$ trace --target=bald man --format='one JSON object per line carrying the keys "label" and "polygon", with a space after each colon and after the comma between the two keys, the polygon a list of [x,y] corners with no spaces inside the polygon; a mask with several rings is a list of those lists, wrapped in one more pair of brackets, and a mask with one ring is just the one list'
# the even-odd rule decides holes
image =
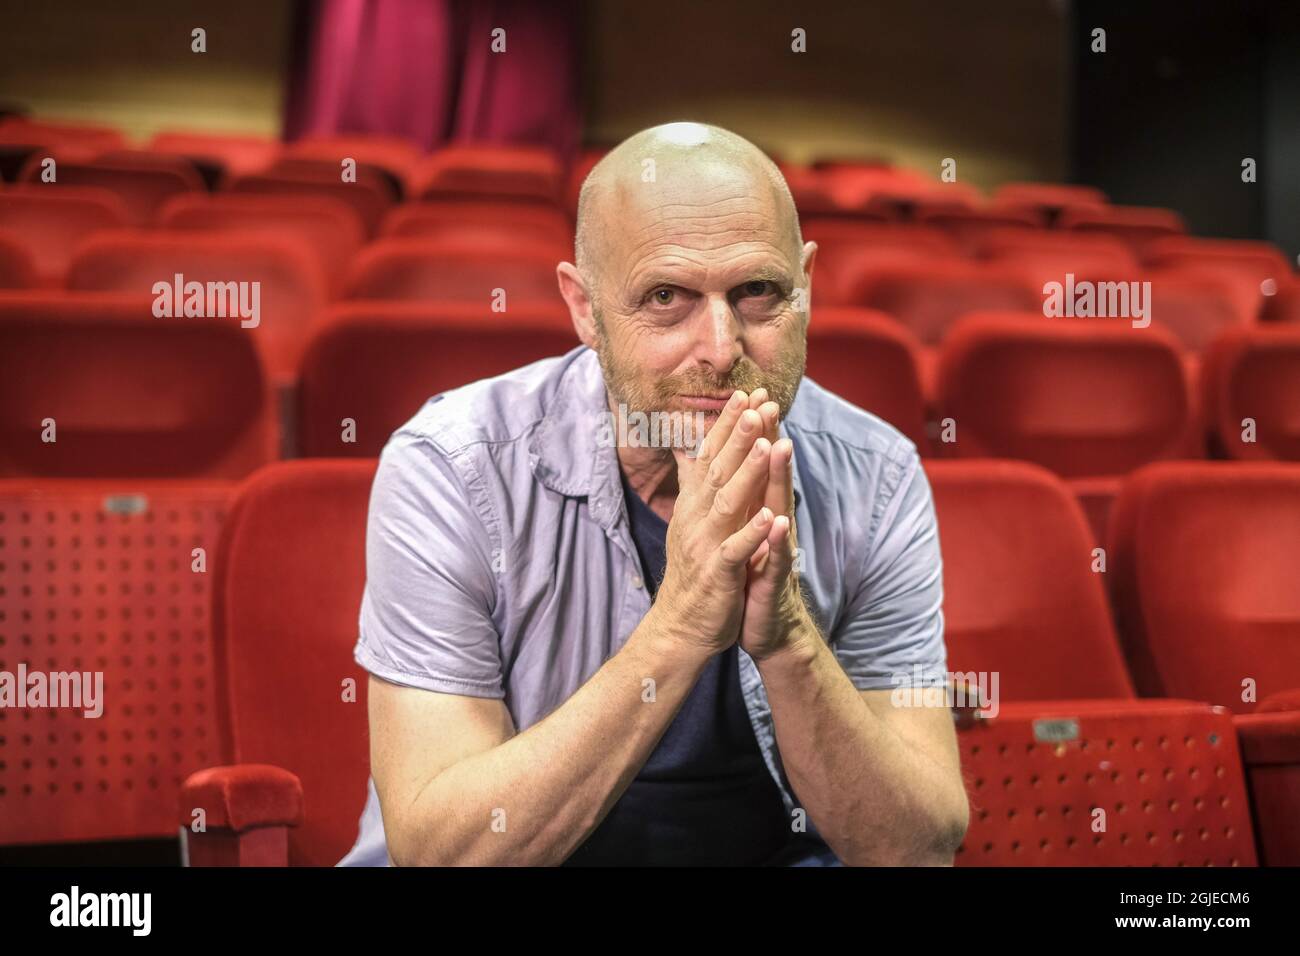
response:
{"label": "bald man", "polygon": [[914,446],[894,428],[803,378],[815,244],[803,243],[791,194],[775,165],[748,141],[715,127],[682,122],[642,131],[618,146],[594,168],[580,192],[575,262],[557,265],[558,283],[582,345],[568,354],[437,396],[393,436],[383,452],[373,489],[367,540],[367,581],[355,659],[370,672],[371,786],[356,845],[343,864],[704,865],[948,865],[963,837],[968,814],[952,720],[947,708],[897,705],[902,685],[945,682],[940,554],[931,494]]}

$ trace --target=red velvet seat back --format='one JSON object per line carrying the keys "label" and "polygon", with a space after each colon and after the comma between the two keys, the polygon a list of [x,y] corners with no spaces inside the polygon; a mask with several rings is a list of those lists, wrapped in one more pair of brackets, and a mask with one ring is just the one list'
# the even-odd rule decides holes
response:
{"label": "red velvet seat back", "polygon": [[55,154],[57,178],[54,183],[43,183],[41,161],[44,157],[32,156],[20,176],[23,181],[52,188],[67,186],[103,188],[117,195],[125,208],[129,226],[144,226],[150,224],[165,201],[176,194],[204,191],[204,184],[197,170],[186,160],[172,156],[125,151],[105,154],[92,161],[83,162],[69,161]]}
{"label": "red velvet seat back", "polygon": [[[266,378],[247,331],[224,319],[158,319],[152,315],[150,298],[101,294],[74,296],[46,292],[0,298],[0,476],[241,478],[275,456],[275,427]],[[53,441],[46,441],[45,419],[53,419]]]}
{"label": "red velvet seat back", "polygon": [[1118,475],[1155,459],[1188,455],[1197,430],[1191,394],[1177,342],[1171,335],[1157,328],[1133,329],[1126,323],[1097,319],[1046,319],[1040,316],[975,314],[956,324],[944,342],[939,371],[940,414],[956,421],[956,439],[942,450],[963,458],[994,457],[1017,458],[1035,462],[1067,478]]}
{"label": "red velvet seat back", "polygon": [[1041,289],[1006,267],[960,261],[932,261],[927,263],[893,264],[866,267],[844,276],[845,302],[883,311],[893,315],[925,345],[937,344],[952,324],[964,314],[974,311],[1041,311],[1043,302]]}
{"label": "red velvet seat back", "polygon": [[1117,609],[1130,667],[1141,694],[1210,700],[1240,713],[1254,712],[1257,704],[1243,699],[1243,681],[1253,681],[1256,703],[1281,690],[1300,688],[1300,493],[1300,464],[1188,462],[1155,464],[1133,474],[1124,485],[1113,516],[1111,546]]}
{"label": "red velvet seat back", "polygon": [[513,304],[544,302],[563,306],[556,278],[557,250],[549,244],[512,243],[486,244],[414,239],[379,239],[367,247],[356,259],[345,285],[345,298],[419,300],[442,303],[465,303],[491,307],[496,289],[505,290],[505,317]]}
{"label": "red velvet seat back", "polygon": [[[1241,460],[1272,460],[1300,462],[1300,327],[1279,326],[1231,329],[1220,335],[1206,352],[1201,372],[1206,417],[1218,453]],[[1246,420],[1253,421],[1253,428],[1248,434]]]}
{"label": "red velvet seat back", "polygon": [[[154,230],[101,234],[85,243],[78,251],[68,273],[67,288],[77,290],[107,290],[152,297],[156,282],[172,286],[178,273],[185,283],[260,283],[258,325],[245,327],[237,315],[221,319],[252,339],[276,380],[293,375],[309,326],[327,298],[327,281],[320,263],[302,243],[289,236],[256,236]],[[193,319],[175,317],[177,302],[168,294],[174,317],[154,319],[154,323],[185,324]]]}
{"label": "red velvet seat back", "polygon": [[[521,306],[502,317],[481,307],[438,306],[420,302],[356,302],[339,305],[329,312],[305,356],[299,390],[300,451],[304,456],[377,457],[393,431],[414,415],[429,397],[473,381],[503,373],[544,358],[561,355],[579,344],[563,308]],[[343,441],[344,419],[352,420],[354,442]]]}
{"label": "red velvet seat back", "polygon": [[365,798],[368,771],[367,674],[352,659],[365,574],[365,525],[374,461],[299,461],[269,466],[240,486],[218,548],[213,626],[223,762],[272,764],[298,775],[305,795],[304,822],[289,833],[289,859],[292,864],[327,866],[335,864],[353,843]]}
{"label": "red velvet seat back", "polygon": [[807,375],[824,387],[857,406],[875,414],[900,430],[924,452],[929,451],[925,431],[925,403],[919,369],[919,344],[890,316],[864,309],[819,307],[814,310],[807,338]]}
{"label": "red velvet seat back", "polygon": [[61,284],[77,244],[99,230],[123,228],[127,223],[126,208],[115,194],[98,187],[72,187],[50,188],[42,184],[20,184],[0,192],[0,233],[8,233],[29,251],[42,285],[53,286]]}
{"label": "red velvet seat back", "polygon": [[998,671],[1001,699],[1014,701],[1089,698],[1125,698],[1133,695],[1110,617],[1101,575],[1092,571],[1093,547],[1079,506],[1061,481],[1035,465],[1006,461],[930,462],[925,465],[933,490],[944,564],[945,618],[949,671]]}
{"label": "red velvet seat back", "polygon": [[225,193],[187,195],[170,200],[160,212],[158,225],[163,228],[216,233],[240,233],[254,236],[287,237],[314,253],[333,290],[338,288],[352,259],[365,241],[365,226],[353,208],[334,198],[323,196],[293,196]]}

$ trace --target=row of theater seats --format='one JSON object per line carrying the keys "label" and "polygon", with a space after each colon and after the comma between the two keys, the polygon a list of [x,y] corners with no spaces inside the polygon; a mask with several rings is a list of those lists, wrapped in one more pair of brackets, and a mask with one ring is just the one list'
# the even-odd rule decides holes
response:
{"label": "row of theater seats", "polygon": [[[434,394],[568,351],[577,343],[563,306],[519,304],[503,315],[477,306],[372,301],[335,304],[314,322],[289,393],[276,393],[247,330],[227,319],[156,319],[138,298],[102,293],[0,292],[0,476],[237,478],[278,457],[366,457],[377,455],[390,434]],[[1101,539],[1110,505],[1123,475],[1148,462],[1183,458],[1300,461],[1300,327],[1242,327],[1221,332],[1193,371],[1170,334],[1154,327],[1138,335],[1122,326],[1013,313],[970,314],[930,355],[933,397],[926,396],[924,348],[891,318],[865,309],[817,308],[808,336],[808,374],[820,384],[897,426],[928,456],[1017,458],[1039,463],[1071,482]],[[41,440],[48,420],[55,422],[55,442]]]}
{"label": "row of theater seats", "polygon": [[[961,675],[998,674],[992,709],[962,719],[960,735],[973,822],[958,862],[979,865],[1059,864],[1300,864],[1300,657],[1294,637],[1300,625],[1300,464],[1165,462],[1136,471],[1122,491],[1104,572],[1098,570],[1084,517],[1068,488],[1049,472],[1024,462],[928,462],[941,531],[949,669]],[[179,480],[0,481],[0,669],[97,670],[105,672],[105,713],[93,722],[64,710],[0,710],[0,844],[168,835],[203,808],[208,832],[189,836],[192,862],[334,863],[351,843],[364,795],[367,765],[365,675],[351,659],[364,574],[364,530],[373,459],[284,462],[266,466],[241,483]]]}
{"label": "row of theater seats", "polygon": [[[424,301],[439,303],[559,303],[554,266],[571,255],[572,226],[559,208],[514,202],[457,200],[397,206],[384,220],[384,237],[368,242],[355,214],[329,197],[185,194],[167,201],[152,229],[122,229],[112,196],[92,188],[28,186],[0,190],[0,288],[61,287],[71,291],[147,292],[178,275],[198,283],[257,282],[260,288],[259,324],[254,335],[270,368],[287,381],[317,315],[331,299]],[[1147,321],[1172,333],[1192,364],[1214,337],[1227,329],[1263,322],[1300,324],[1300,295],[1285,258],[1267,243],[1174,237],[1151,243],[1142,264],[1115,237],[1073,237],[1041,230],[994,230],[980,242],[985,258],[958,256],[949,236],[923,226],[811,220],[804,232],[820,244],[813,291],[815,304],[868,307],[891,315],[927,348],[936,346],[959,317],[974,311],[1030,311],[1043,314],[1045,282],[1119,282],[1146,282],[1151,285],[1141,313],[1093,321],[1129,325]]]}
{"label": "row of theater seats", "polygon": [[[289,376],[320,303],[338,297],[484,302],[499,288],[511,299],[556,300],[553,264],[571,255],[572,203],[578,185],[597,154],[586,155],[567,167],[541,149],[457,145],[425,157],[408,144],[376,137],[340,137],[283,145],[228,137],[161,135],[144,151],[106,150],[102,131],[77,135],[21,122],[0,125],[0,158],[6,143],[23,159],[15,174],[23,181],[0,191],[0,286],[62,285],[72,289],[133,290],[179,272],[196,281],[257,280],[263,285],[263,355],[279,377]],[[1269,243],[1189,238],[1180,217],[1167,210],[1113,206],[1090,187],[1010,184],[986,202],[965,184],[936,182],[911,171],[858,162],[786,168],[802,212],[805,236],[819,242],[815,303],[863,306],[889,313],[931,348],[959,316],[975,310],[1043,310],[1045,282],[1151,282],[1148,313],[1194,356],[1227,326],[1300,319],[1300,293],[1290,261]],[[69,155],[55,184],[38,182],[44,152]],[[362,163],[357,182],[339,181],[339,157],[352,155]],[[214,168],[218,193],[208,193],[197,169]]]}
{"label": "row of theater seats", "polygon": [[[585,149],[566,163],[544,149],[493,144],[455,144],[426,155],[406,140],[379,135],[340,135],[308,138],[287,145],[262,137],[206,133],[161,132],[137,150],[117,131],[104,127],[51,123],[11,117],[0,122],[0,180],[31,178],[43,157],[54,156],[73,164],[125,168],[149,165],[174,174],[170,189],[154,189],[165,194],[201,185],[216,189],[248,176],[336,180],[342,158],[356,161],[362,193],[375,194],[367,206],[352,196],[362,214],[395,201],[489,194],[527,200],[559,201],[572,212],[582,180],[605,150]],[[1094,187],[1036,183],[1005,183],[988,198],[965,182],[941,182],[938,178],[881,161],[857,158],[850,160],[822,160],[806,165],[778,160],[801,212],[876,221],[942,221],[958,228],[1008,225],[1113,232],[1135,241],[1187,231],[1179,214],[1161,208],[1112,206],[1104,193]],[[133,216],[146,223],[159,198],[142,187],[132,191],[124,180],[119,184],[134,202]]]}

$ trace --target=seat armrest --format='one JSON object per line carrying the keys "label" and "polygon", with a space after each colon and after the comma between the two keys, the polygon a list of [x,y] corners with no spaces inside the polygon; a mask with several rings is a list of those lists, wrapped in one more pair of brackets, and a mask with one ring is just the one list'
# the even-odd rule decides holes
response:
{"label": "seat armrest", "polygon": [[192,774],[183,784],[179,796],[179,812],[183,854],[189,866],[288,866],[288,828],[301,825],[303,813],[303,795],[300,780],[292,773],[276,766],[257,764],[210,767]]}

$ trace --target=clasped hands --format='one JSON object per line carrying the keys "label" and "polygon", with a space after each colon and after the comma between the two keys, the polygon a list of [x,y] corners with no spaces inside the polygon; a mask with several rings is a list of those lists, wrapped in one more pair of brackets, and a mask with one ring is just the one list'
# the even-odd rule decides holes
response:
{"label": "clasped hands", "polygon": [[655,606],[668,615],[672,632],[717,653],[737,642],[757,662],[797,647],[817,633],[801,594],[795,559],[797,544],[794,513],[792,441],[778,437],[779,407],[761,387],[750,394],[735,392],[693,457],[675,448],[679,490],[667,537],[665,574]]}

